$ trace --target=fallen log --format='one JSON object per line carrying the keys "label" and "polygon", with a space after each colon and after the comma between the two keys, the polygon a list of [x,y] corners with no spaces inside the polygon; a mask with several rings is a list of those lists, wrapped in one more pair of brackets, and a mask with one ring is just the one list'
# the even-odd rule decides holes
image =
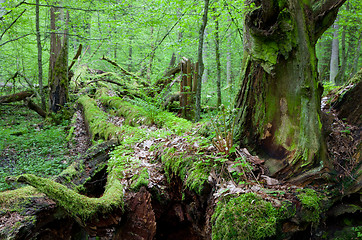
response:
{"label": "fallen log", "polygon": [[33,110],[39,114],[39,115],[45,119],[47,117],[47,113],[38,105],[33,102],[30,98],[26,98],[25,100],[26,104],[27,105],[29,109]]}
{"label": "fallen log", "polygon": [[4,96],[0,96],[0,104],[4,103],[8,103],[20,101],[24,100],[29,97],[31,97],[34,93],[34,91],[32,90],[26,90],[28,91],[24,91],[17,93],[13,94]]}

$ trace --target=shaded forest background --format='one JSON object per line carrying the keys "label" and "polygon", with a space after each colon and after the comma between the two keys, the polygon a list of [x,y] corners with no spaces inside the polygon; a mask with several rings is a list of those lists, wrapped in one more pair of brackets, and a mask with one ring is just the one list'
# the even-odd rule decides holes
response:
{"label": "shaded forest background", "polygon": [[[193,0],[119,1],[10,1],[0,0],[0,102],[1,106],[0,181],[0,236],[43,239],[60,233],[70,239],[82,239],[100,236],[106,239],[132,239],[131,232],[146,239],[231,239],[276,237],[281,236],[291,239],[301,233],[302,238],[322,239],[331,236],[361,237],[360,206],[361,171],[360,154],[361,147],[359,106],[361,79],[362,5],[356,0],[345,1],[334,23],[316,42],[318,77],[312,85],[301,86],[301,98],[307,99],[309,114],[301,111],[301,118],[315,114],[317,121],[310,121],[318,131],[318,151],[313,152],[314,139],[307,139],[301,156],[285,168],[285,173],[292,173],[295,166],[295,182],[282,173],[288,156],[297,155],[293,138],[289,152],[265,141],[265,152],[258,150],[258,144],[276,132],[268,120],[253,149],[251,141],[254,129],[238,119],[236,105],[249,109],[259,106],[239,105],[241,99],[251,99],[241,86],[249,86],[246,79],[274,78],[267,64],[277,65],[284,60],[272,62],[273,49],[265,49],[263,57],[251,63],[248,54],[259,54],[254,48],[244,49],[244,44],[255,47],[245,23],[245,16],[252,18],[262,8],[249,1],[197,1]],[[270,98],[281,109],[270,113],[282,116],[279,124],[299,130],[299,118],[289,126],[283,117],[293,101]],[[261,16],[249,22],[256,28],[270,27]],[[289,34],[295,25],[283,20],[283,33]],[[244,127],[243,135],[234,136],[241,122]],[[59,220],[68,222],[62,229],[56,226]],[[285,55],[285,63],[294,52],[292,48]],[[250,93],[258,94],[258,86],[252,85]],[[22,188],[25,182],[48,196],[28,187]],[[235,220],[232,216],[246,216],[246,220]],[[272,88],[263,86],[260,95]],[[248,221],[253,221],[255,228],[248,228]],[[266,47],[270,39],[262,37]],[[287,9],[284,1],[278,7]],[[314,65],[307,60],[307,68]],[[141,218],[143,226],[137,228]]]}

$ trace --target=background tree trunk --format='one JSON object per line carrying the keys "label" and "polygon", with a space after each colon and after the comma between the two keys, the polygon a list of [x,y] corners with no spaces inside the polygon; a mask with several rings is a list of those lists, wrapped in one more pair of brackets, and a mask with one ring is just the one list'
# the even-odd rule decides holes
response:
{"label": "background tree trunk", "polygon": [[[69,16],[68,11],[66,17],[64,15],[64,11],[59,8],[54,8],[52,7],[50,11],[51,19],[51,29],[52,31],[51,36],[50,51],[49,74],[49,84],[50,88],[49,97],[49,107],[51,112],[57,113],[61,108],[67,102],[68,96],[68,89],[69,85],[68,74],[68,43],[67,28]],[[63,26],[65,26],[65,29],[60,29],[56,27],[58,21],[63,22]],[[64,33],[60,34],[61,30]]]}
{"label": "background tree trunk", "polygon": [[359,36],[358,40],[357,47],[355,54],[355,56],[353,60],[353,65],[351,73],[351,77],[355,75],[357,73],[358,69],[358,63],[360,54],[362,39],[362,33],[360,33]]}
{"label": "background tree trunk", "polygon": [[200,119],[201,109],[201,94],[202,80],[202,76],[204,71],[203,54],[203,50],[204,34],[207,22],[207,17],[209,4],[209,0],[205,0],[205,2],[203,18],[202,24],[200,28],[199,35],[198,56],[198,78],[196,91],[195,98],[195,120],[197,123]]}
{"label": "background tree trunk", "polygon": [[36,35],[37,41],[38,61],[38,74],[39,92],[41,100],[41,106],[44,111],[46,109],[46,105],[43,87],[43,77],[42,58],[42,49],[40,36],[39,17],[39,0],[36,0]]}
{"label": "background tree trunk", "polygon": [[[229,27],[227,34],[227,44],[228,46],[226,50],[226,60],[227,58],[226,65],[226,75],[227,85],[229,86],[230,92],[230,97],[232,94],[232,88],[231,69],[231,31]],[[228,14],[228,22],[232,23],[231,22],[230,16]]]}
{"label": "background tree trunk", "polygon": [[[319,166],[318,171],[327,165],[325,154],[325,145],[322,135],[322,126],[320,118],[320,104],[322,88],[318,81],[315,47],[317,40],[321,35],[334,21],[339,7],[343,4],[344,0],[327,1],[317,6],[311,6],[311,2],[305,2],[294,0],[280,1],[263,0],[255,3],[257,7],[247,12],[245,18],[244,39],[246,55],[244,62],[242,82],[241,88],[237,96],[236,107],[240,109],[236,120],[239,126],[239,139],[242,145],[254,146],[261,150],[271,158],[272,165],[277,167],[270,171],[281,177],[295,177],[300,173]],[[301,181],[311,172],[290,180]],[[309,13],[310,9],[314,9],[314,13]]]}
{"label": "background tree trunk", "polygon": [[217,77],[216,83],[217,87],[217,107],[219,107],[220,106],[222,101],[221,96],[221,71],[220,54],[219,45],[220,47],[219,28],[219,23],[218,19],[219,15],[217,15],[217,10],[218,9],[214,8],[214,12],[215,16],[214,15],[215,27],[215,53],[216,59]]}
{"label": "background tree trunk", "polygon": [[335,79],[337,75],[338,71],[339,49],[338,30],[339,26],[336,22],[333,27],[334,29],[332,43],[332,50],[330,64],[330,82],[334,83],[335,85]]}
{"label": "background tree trunk", "polygon": [[346,47],[346,40],[345,42],[346,36],[346,30],[344,26],[342,30],[341,43],[341,67],[339,70],[337,75],[336,76],[335,81],[336,85],[343,85],[344,81],[346,68],[347,64]]}

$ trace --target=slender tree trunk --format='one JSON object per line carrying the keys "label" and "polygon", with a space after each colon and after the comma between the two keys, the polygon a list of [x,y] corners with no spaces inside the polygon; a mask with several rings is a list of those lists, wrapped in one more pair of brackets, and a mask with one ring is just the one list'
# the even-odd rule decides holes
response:
{"label": "slender tree trunk", "polygon": [[[50,51],[49,74],[49,84],[50,88],[49,97],[49,107],[51,112],[57,113],[66,103],[68,99],[68,89],[69,85],[68,74],[68,43],[67,28],[69,16],[68,12],[65,17],[63,9],[55,8],[52,7],[50,11],[51,13],[51,29],[52,31],[51,36]],[[55,26],[57,21],[62,21],[65,28],[63,29],[59,29]],[[64,32],[64,34],[59,34],[60,30]]]}
{"label": "slender tree trunk", "polygon": [[151,28],[151,34],[150,38],[151,46],[151,50],[152,54],[150,56],[149,62],[147,70],[147,79],[150,79],[151,78],[152,70],[152,66],[155,53],[154,49],[155,47],[153,39],[154,28],[152,26]]}
{"label": "slender tree trunk", "polygon": [[36,36],[37,40],[38,60],[38,78],[39,88],[39,92],[41,99],[41,106],[44,111],[46,108],[45,98],[43,88],[43,77],[42,58],[42,49],[40,36],[39,17],[39,0],[36,0]]}
{"label": "slender tree trunk", "polygon": [[352,71],[351,70],[352,74],[351,77],[352,77],[357,73],[358,69],[358,65],[359,59],[361,48],[362,33],[360,33],[359,36],[357,48],[355,54],[355,58],[354,56]]}
{"label": "slender tree trunk", "polygon": [[[219,44],[220,46],[219,31],[219,23],[218,19],[219,15],[216,15],[214,16],[215,26],[215,51],[216,61],[217,75],[217,79],[216,83],[217,87],[217,107],[219,107],[220,106],[222,101],[221,96],[221,70],[220,55]],[[214,7],[214,12],[215,14],[217,13],[217,9],[215,8]]]}
{"label": "slender tree trunk", "polygon": [[327,38],[326,36],[322,36],[321,39],[323,40],[319,41],[319,45],[318,48],[321,49],[321,54],[318,58],[318,65],[319,79],[322,81],[329,81],[329,74],[331,50],[332,41],[328,39]]}
{"label": "slender tree trunk", "polygon": [[341,43],[341,68],[340,68],[336,77],[335,80],[336,85],[343,85],[344,81],[346,68],[347,64],[346,49],[346,40],[345,42],[346,36],[346,30],[344,26],[342,30]]}
{"label": "slender tree trunk", "polygon": [[[229,27],[227,35],[227,40],[228,46],[226,50],[226,56],[227,60],[226,65],[226,73],[227,83],[230,87],[230,91],[232,89],[231,84],[232,86],[231,71],[231,31]],[[228,14],[228,22],[231,22],[230,16]]]}
{"label": "slender tree trunk", "polygon": [[335,23],[333,27],[334,29],[332,43],[332,50],[330,64],[330,82],[335,83],[335,79],[338,72],[338,68],[339,52],[339,46],[338,33],[338,29],[339,27],[337,23]]}
{"label": "slender tree trunk", "polygon": [[209,44],[207,40],[205,40],[208,36],[208,29],[209,28],[205,27],[204,36],[203,51],[203,55],[204,71],[202,77],[202,83],[206,83],[208,80],[209,73],[208,62],[207,63],[208,58]]}
{"label": "slender tree trunk", "polygon": [[282,1],[263,0],[256,2],[256,7],[246,12],[244,32],[245,65],[242,71],[242,81],[241,88],[237,96],[236,106],[239,110],[236,120],[239,127],[238,137],[241,144],[255,147],[271,157],[268,162],[275,162],[274,166],[278,165],[276,169],[272,169],[277,176],[284,177],[296,182],[305,180],[313,175],[317,177],[321,170],[330,166],[326,160],[325,144],[322,133],[322,124],[320,118],[320,106],[322,87],[318,80],[315,44],[324,31],[334,22],[339,8],[344,2],[344,0],[325,1],[316,5],[312,5],[312,1],[302,1],[294,0]]}
{"label": "slender tree trunk", "polygon": [[203,54],[203,50],[204,34],[207,22],[209,4],[209,0],[204,0],[205,4],[204,7],[204,11],[202,23],[199,31],[199,35],[198,56],[198,76],[196,92],[195,97],[195,108],[196,106],[195,115],[195,120],[196,122],[200,121],[201,109],[201,96],[202,80],[202,76],[204,71]]}

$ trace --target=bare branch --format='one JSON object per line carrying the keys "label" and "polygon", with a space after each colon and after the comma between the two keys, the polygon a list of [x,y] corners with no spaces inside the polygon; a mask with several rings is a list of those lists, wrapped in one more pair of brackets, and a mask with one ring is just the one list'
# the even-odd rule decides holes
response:
{"label": "bare branch", "polygon": [[17,38],[9,40],[5,42],[0,44],[0,46],[2,46],[6,44],[11,42],[16,41],[29,35],[31,35],[31,33],[27,34]]}

